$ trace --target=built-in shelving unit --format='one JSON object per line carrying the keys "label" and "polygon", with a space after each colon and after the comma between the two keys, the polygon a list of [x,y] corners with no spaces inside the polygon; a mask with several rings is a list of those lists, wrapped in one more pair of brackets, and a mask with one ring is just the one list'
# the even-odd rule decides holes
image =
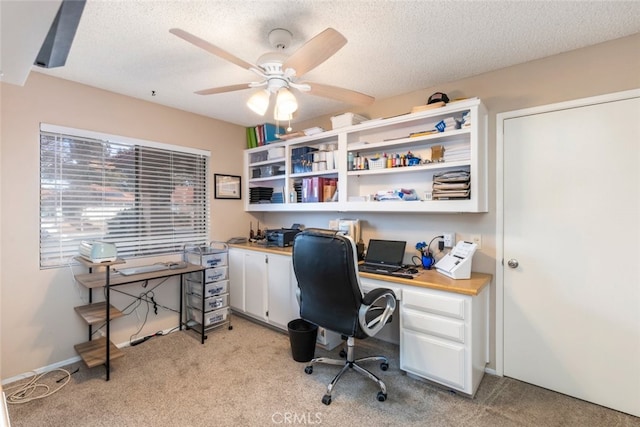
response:
{"label": "built-in shelving unit", "polygon": [[[450,103],[442,107],[388,118],[371,120],[355,125],[307,136],[290,139],[245,151],[245,177],[244,181],[245,211],[304,211],[367,212],[486,212],[488,205],[487,176],[487,112],[479,99],[474,98]],[[469,174],[469,198],[434,199],[433,194],[434,174],[463,171]],[[320,178],[336,182],[337,196],[328,201],[301,203],[300,182],[306,178]],[[373,159],[401,155],[410,156],[421,159],[415,165],[395,167],[380,167]],[[417,200],[377,200],[382,191],[413,190]],[[274,198],[277,203],[258,201],[250,195],[260,192],[262,188],[282,196]],[[352,156],[367,160],[368,169],[354,169],[348,160]],[[448,126],[441,132],[431,132],[440,121],[451,123],[462,122],[464,116],[464,126]],[[429,161],[435,148],[445,151],[444,159]],[[310,152],[301,161],[301,153]],[[456,156],[448,156],[454,152],[462,152]]]}

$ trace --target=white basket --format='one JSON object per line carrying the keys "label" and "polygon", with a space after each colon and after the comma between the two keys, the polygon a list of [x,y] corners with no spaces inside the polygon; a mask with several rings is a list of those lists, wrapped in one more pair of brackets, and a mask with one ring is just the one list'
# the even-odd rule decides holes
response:
{"label": "white basket", "polygon": [[368,159],[368,165],[369,169],[381,169],[386,168],[387,159],[383,157],[379,157],[381,158],[373,159]]}

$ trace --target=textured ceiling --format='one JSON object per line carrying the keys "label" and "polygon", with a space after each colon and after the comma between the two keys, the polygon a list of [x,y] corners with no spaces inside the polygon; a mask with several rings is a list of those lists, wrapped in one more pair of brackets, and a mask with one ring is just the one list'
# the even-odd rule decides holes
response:
{"label": "textured ceiling", "polygon": [[[246,108],[245,102],[256,89],[206,96],[193,94],[197,90],[260,80],[256,75],[190,44],[169,33],[170,28],[178,27],[198,36],[251,63],[270,49],[267,37],[272,28],[286,28],[293,34],[293,44],[286,52],[292,52],[327,27],[333,27],[347,37],[348,43],[331,58],[304,76],[306,80],[355,90],[382,99],[640,32],[640,2],[500,1],[342,1],[297,0],[293,1],[104,1],[88,0],[65,67],[46,70],[34,67],[36,71],[138,98],[246,126],[266,121]],[[301,107],[294,121],[301,121],[321,115],[353,110],[357,107],[326,99],[296,92]]]}

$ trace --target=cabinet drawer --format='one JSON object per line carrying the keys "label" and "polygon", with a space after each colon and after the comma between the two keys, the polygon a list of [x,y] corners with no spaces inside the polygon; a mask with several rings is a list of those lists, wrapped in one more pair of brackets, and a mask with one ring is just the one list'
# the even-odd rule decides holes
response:
{"label": "cabinet drawer", "polygon": [[465,387],[465,351],[464,346],[407,330],[402,330],[401,340],[400,369],[454,388],[466,392]]}
{"label": "cabinet drawer", "polygon": [[437,294],[433,292],[424,291],[420,292],[405,290],[403,294],[402,304],[404,308],[410,308],[416,310],[423,311],[455,318],[465,320],[465,300],[463,296]]}
{"label": "cabinet drawer", "polygon": [[465,325],[463,321],[444,317],[405,308],[401,313],[403,329],[410,329],[417,332],[425,333],[451,340],[461,343],[465,343]]}
{"label": "cabinet drawer", "polygon": [[[207,268],[205,271],[205,282],[212,282],[217,281],[224,280],[228,279],[228,266],[223,266],[225,267]],[[202,272],[195,272],[190,274],[189,272],[188,279],[195,281],[200,281],[202,277]]]}
{"label": "cabinet drawer", "polygon": [[[204,299],[204,311],[207,312],[225,307],[228,305],[228,294],[221,294],[223,295],[218,295]],[[199,310],[203,308],[203,300],[201,296],[194,294],[188,294],[188,305]]]}
{"label": "cabinet drawer", "polygon": [[[204,291],[205,297],[208,297],[229,292],[228,291],[228,280],[223,281],[215,282],[205,284]],[[187,280],[187,291],[198,296],[202,296],[202,283],[194,281]]]}

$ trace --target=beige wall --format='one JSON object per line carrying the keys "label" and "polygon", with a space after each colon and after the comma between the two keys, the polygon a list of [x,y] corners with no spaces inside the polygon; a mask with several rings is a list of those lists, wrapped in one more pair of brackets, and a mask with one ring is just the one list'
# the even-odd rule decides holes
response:
{"label": "beige wall", "polygon": [[[86,328],[72,309],[81,303],[82,293],[73,283],[68,269],[40,271],[38,267],[38,124],[44,122],[212,150],[212,172],[240,174],[244,144],[244,130],[236,126],[80,85],[33,73],[24,88],[2,84],[2,132],[0,188],[1,204],[0,286],[1,296],[1,375],[3,379],[75,357],[73,345],[86,340]],[[408,112],[412,106],[424,104],[431,93],[442,90],[452,97],[480,97],[489,110],[489,214],[349,214],[364,220],[363,240],[378,236],[404,239],[409,249],[419,240],[426,240],[444,231],[454,231],[462,238],[471,234],[482,234],[483,247],[474,258],[474,270],[495,273],[496,242],[495,237],[495,117],[500,112],[640,87],[640,34],[634,36],[454,82],[379,101],[366,110],[353,110],[373,118]],[[242,202],[212,200],[212,239],[225,239],[234,235],[246,235],[251,216],[242,211]],[[345,215],[324,213],[258,214],[262,228],[288,226],[296,221],[310,226],[326,226],[329,219]],[[133,316],[114,322],[114,343],[126,342],[137,325]],[[150,321],[148,331],[171,327],[170,318]],[[494,307],[492,306],[491,366],[495,368]],[[328,117],[295,126],[300,129],[313,125],[331,126]],[[175,291],[169,288],[165,291],[168,297]]]}
{"label": "beige wall", "polygon": [[[1,195],[2,240],[0,250],[3,255],[0,266],[1,318],[2,379],[77,356],[73,345],[87,340],[87,329],[73,309],[86,299],[86,291],[75,286],[69,268],[40,270],[38,261],[39,217],[39,126],[41,122],[208,150],[211,154],[210,172],[242,175],[242,151],[245,146],[245,131],[242,127],[59,79],[32,72],[24,88],[2,83]],[[211,193],[211,239],[224,240],[247,231],[250,215],[243,213],[242,201],[228,200],[215,200]],[[126,342],[139,324],[134,315],[113,324],[114,343]],[[146,330],[150,333],[174,326],[177,316],[151,316]],[[176,285],[168,285],[158,292],[175,301]]]}
{"label": "beige wall", "polygon": [[[372,237],[395,238],[407,241],[407,247],[410,251],[418,241],[425,241],[444,232],[456,232],[458,238],[467,239],[473,234],[481,234],[483,248],[474,255],[473,270],[495,274],[496,268],[496,163],[496,117],[497,113],[626,90],[640,88],[640,33],[632,36],[507,68],[380,101],[368,108],[349,110],[373,118],[390,116],[408,112],[414,106],[425,104],[431,94],[438,91],[446,92],[451,99],[459,97],[479,97],[487,107],[489,116],[489,212],[484,214],[422,214],[348,214],[352,218],[357,217],[364,221],[363,236],[365,243]],[[307,226],[327,226],[329,219],[342,216],[322,213],[302,217],[298,214],[265,214],[263,220],[267,226],[286,226],[299,221]],[[490,367],[495,369],[495,281],[492,285],[491,308]],[[314,126],[323,126],[326,130],[332,127],[328,116],[310,122],[298,124],[298,129]],[[410,263],[411,252],[404,259]]]}

